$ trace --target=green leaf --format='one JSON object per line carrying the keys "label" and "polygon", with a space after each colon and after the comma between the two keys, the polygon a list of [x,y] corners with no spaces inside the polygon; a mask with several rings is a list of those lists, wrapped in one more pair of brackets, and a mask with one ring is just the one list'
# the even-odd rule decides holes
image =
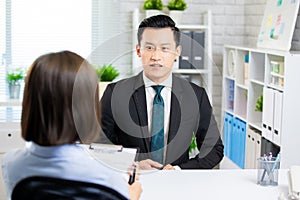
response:
{"label": "green leaf", "polygon": [[263,110],[263,94],[262,94],[257,98],[255,111],[257,111],[262,112]]}
{"label": "green leaf", "polygon": [[194,149],[195,150],[197,148],[196,137],[194,133],[193,132],[191,143],[189,148],[189,152],[192,153]]}
{"label": "green leaf", "polygon": [[143,7],[145,11],[146,10],[153,9],[158,10],[162,10],[163,8],[163,4],[161,0],[145,0]]}
{"label": "green leaf", "polygon": [[9,72],[10,73],[7,73],[6,77],[8,84],[13,85],[17,85],[21,83],[19,82],[25,78],[25,73],[22,68],[18,68],[14,70]]}
{"label": "green leaf", "polygon": [[113,64],[108,64],[110,65],[105,65],[97,67],[94,67],[98,77],[99,81],[113,81],[119,74],[118,70],[116,70],[114,66],[111,65]]}
{"label": "green leaf", "polygon": [[183,0],[173,0],[169,1],[169,2],[167,6],[169,10],[180,10],[182,11],[186,9],[187,5],[185,1]]}

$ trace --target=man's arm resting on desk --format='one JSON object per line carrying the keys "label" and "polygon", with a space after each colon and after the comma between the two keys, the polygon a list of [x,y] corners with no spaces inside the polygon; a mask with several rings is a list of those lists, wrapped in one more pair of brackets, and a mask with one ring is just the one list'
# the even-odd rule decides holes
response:
{"label": "man's arm resting on desk", "polygon": [[198,155],[184,163],[178,163],[178,166],[182,169],[211,169],[217,165],[222,159],[224,155],[223,152],[224,147],[221,139],[219,133],[216,123],[213,116],[212,116],[210,125],[205,135],[204,134],[200,134],[196,136],[197,146],[200,153]]}
{"label": "man's arm resting on desk", "polygon": [[[178,166],[182,169],[211,169],[213,168],[222,160],[223,156],[223,147],[217,147],[214,149],[206,155],[204,156],[200,153],[194,158],[189,159],[187,162],[178,164]],[[202,149],[201,151],[203,151]]]}
{"label": "man's arm resting on desk", "polygon": [[199,105],[199,111],[200,115],[198,127],[196,127],[196,137],[197,147],[200,153],[196,157],[191,159],[184,163],[177,164],[183,169],[211,169],[217,165],[222,159],[224,155],[223,152],[224,147],[222,141],[220,137],[220,133],[212,111],[212,107],[211,106],[207,95],[204,89],[199,89],[198,87],[194,87],[198,99]]}

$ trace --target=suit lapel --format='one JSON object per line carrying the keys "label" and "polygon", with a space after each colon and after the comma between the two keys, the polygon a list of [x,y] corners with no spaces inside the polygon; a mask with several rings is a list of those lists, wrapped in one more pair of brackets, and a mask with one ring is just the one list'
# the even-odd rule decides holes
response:
{"label": "suit lapel", "polygon": [[169,128],[168,139],[168,143],[174,138],[177,132],[178,128],[180,124],[180,119],[181,115],[180,110],[180,106],[183,95],[183,91],[182,86],[179,81],[177,77],[173,75],[172,79],[172,87],[171,104],[170,117]]}
{"label": "suit lapel", "polygon": [[[146,100],[145,87],[142,74],[141,72],[137,77],[137,79],[134,88],[133,99],[134,105],[137,111],[139,123],[141,125],[148,125],[147,107]],[[141,127],[141,131],[143,143],[144,143],[146,152],[150,152],[150,136],[148,126],[143,126],[145,127]]]}

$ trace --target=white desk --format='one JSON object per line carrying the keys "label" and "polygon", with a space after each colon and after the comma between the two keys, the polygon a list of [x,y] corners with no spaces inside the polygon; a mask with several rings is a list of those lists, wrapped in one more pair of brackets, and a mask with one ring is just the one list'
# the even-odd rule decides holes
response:
{"label": "white desk", "polygon": [[143,189],[141,200],[166,199],[177,200],[181,199],[188,200],[200,199],[207,200],[205,199],[214,200],[249,200],[277,200],[280,194],[283,193],[287,198],[288,190],[287,170],[279,170],[279,186],[261,186],[256,184],[257,174],[257,170],[183,170],[181,171],[161,171],[145,174],[141,174],[140,179]]}

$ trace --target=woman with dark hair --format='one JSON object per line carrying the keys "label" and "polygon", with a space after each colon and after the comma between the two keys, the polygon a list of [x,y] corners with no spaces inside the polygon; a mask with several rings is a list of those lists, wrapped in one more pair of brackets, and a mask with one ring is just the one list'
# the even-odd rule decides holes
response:
{"label": "woman with dark hair", "polygon": [[57,177],[69,180],[75,180],[94,183],[109,187],[117,191],[126,197],[132,199],[138,199],[141,193],[141,186],[139,182],[135,182],[129,186],[121,175],[101,164],[92,158],[78,143],[90,143],[96,140],[100,130],[100,110],[98,88],[98,78],[92,66],[80,56],[70,51],[63,51],[56,53],[51,53],[41,56],[34,61],[28,72],[25,84],[21,123],[22,137],[31,144],[26,148],[15,150],[6,154],[3,159],[2,167],[2,171],[7,190],[8,199],[10,197],[14,186],[22,179],[32,176],[38,176]]}

